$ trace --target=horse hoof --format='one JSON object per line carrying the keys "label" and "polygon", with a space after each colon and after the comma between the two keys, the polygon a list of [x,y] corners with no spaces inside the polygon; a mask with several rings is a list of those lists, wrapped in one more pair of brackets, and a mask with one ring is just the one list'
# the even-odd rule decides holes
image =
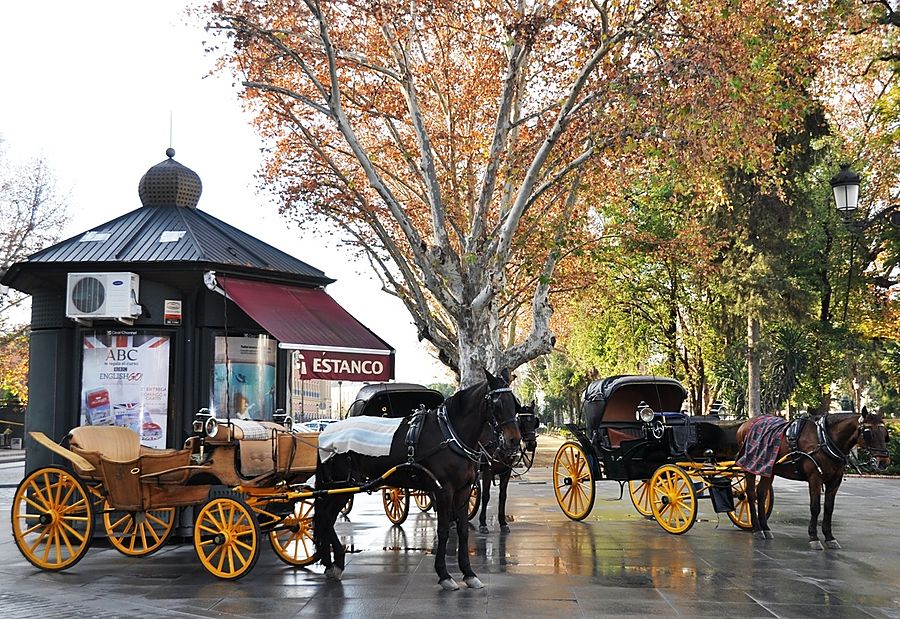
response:
{"label": "horse hoof", "polygon": [[334,567],[326,569],[324,573],[327,579],[331,580],[340,581],[342,577],[343,570],[341,568]]}
{"label": "horse hoof", "polygon": [[766,540],[767,539],[774,539],[774,534],[770,531],[763,531]]}
{"label": "horse hoof", "polygon": [[822,544],[819,540],[813,540],[809,542],[809,549],[819,551],[824,550],[824,546]]}
{"label": "horse hoof", "polygon": [[444,579],[440,581],[440,584],[443,589],[447,591],[455,591],[459,589],[459,586],[453,578]]}
{"label": "horse hoof", "polygon": [[483,525],[479,526],[479,533],[484,534],[485,534],[489,533],[489,529],[486,525]]}
{"label": "horse hoof", "polygon": [[762,540],[766,539],[765,532],[763,531],[754,531],[753,534],[753,538],[758,540]]}
{"label": "horse hoof", "polygon": [[464,578],[464,582],[468,588],[473,589],[479,589],[484,588],[483,584],[477,576],[470,577]]}
{"label": "horse hoof", "polygon": [[510,527],[507,525],[505,524],[500,527],[501,534],[502,533],[509,533],[510,531]]}
{"label": "horse hoof", "polygon": [[825,547],[829,549],[840,549],[842,548],[840,544],[835,540],[827,540],[825,543]]}

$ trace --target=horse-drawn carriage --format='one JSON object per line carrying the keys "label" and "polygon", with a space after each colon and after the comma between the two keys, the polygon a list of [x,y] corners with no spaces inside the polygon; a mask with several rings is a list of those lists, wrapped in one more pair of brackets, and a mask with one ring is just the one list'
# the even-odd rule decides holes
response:
{"label": "horse-drawn carriage", "polygon": [[[413,412],[421,407],[428,410],[437,409],[444,401],[444,395],[436,390],[412,383],[374,383],[362,387],[348,409],[346,417],[371,416],[393,418],[409,417]],[[382,489],[382,499],[385,512],[392,524],[401,525],[408,517],[411,496],[421,511],[428,511],[432,506],[432,500],[429,494],[423,491],[415,490],[411,491],[401,487],[387,487]],[[351,495],[343,511],[345,515],[351,510],[353,499]]]}
{"label": "horse-drawn carriage", "polygon": [[44,466],[29,473],[18,486],[13,499],[12,524],[14,539],[20,551],[34,566],[55,572],[76,565],[91,545],[97,515],[112,546],[127,556],[141,557],[157,551],[169,538],[175,526],[177,508],[194,506],[193,545],[204,568],[224,580],[242,577],[252,568],[258,558],[260,538],[266,535],[279,558],[291,565],[302,566],[315,561],[312,531],[312,492],[302,485],[315,471],[317,434],[296,435],[280,424],[232,419],[220,421],[204,410],[194,419],[194,432],[182,449],[154,449],[142,446],[138,435],[129,428],[114,426],[84,426],[73,429],[66,438],[69,447],[62,447],[37,431],[30,434],[36,441],[71,462],[71,466]]}
{"label": "horse-drawn carriage", "polygon": [[[363,386],[348,409],[347,417],[368,416],[395,418],[409,417],[415,410],[422,408],[429,410],[437,409],[444,401],[444,396],[438,391],[421,385],[409,383],[375,383]],[[505,488],[512,468],[517,464],[523,469],[530,468],[536,447],[536,431],[538,422],[532,406],[518,408],[517,417],[524,447],[508,465],[490,458],[487,464],[489,475],[483,466],[472,488],[468,509],[468,518],[472,520],[486,504],[487,493],[483,488],[490,484],[493,475],[501,475],[500,470],[505,468],[506,475],[501,480],[500,525],[507,525],[504,518]],[[382,499],[385,512],[391,522],[397,525],[403,524],[408,517],[411,498],[422,512],[428,511],[432,506],[432,498],[429,493],[419,490],[410,490],[400,487],[387,487],[382,489]],[[484,439],[482,445],[489,455],[495,450],[496,435]],[[352,508],[353,498],[351,495],[343,511],[346,516]],[[481,510],[482,529],[484,527],[485,509]]]}
{"label": "horse-drawn carriage", "polygon": [[[674,534],[684,533],[692,527],[697,517],[698,499],[709,497],[716,513],[725,512],[734,524],[743,529],[752,528],[745,484],[745,473],[733,462],[738,452],[736,434],[741,422],[723,420],[716,415],[692,416],[681,410],[687,394],[682,385],[675,379],[652,376],[625,376],[611,377],[591,383],[585,391],[583,405],[586,428],[567,425],[574,438],[561,446],[555,457],[552,474],[557,501],[565,515],[574,520],[582,520],[590,514],[595,500],[595,481],[605,479],[618,481],[623,493],[626,483],[634,506],[644,516],[654,518],[664,530]],[[772,509],[773,495],[770,490],[766,502],[767,513]]]}

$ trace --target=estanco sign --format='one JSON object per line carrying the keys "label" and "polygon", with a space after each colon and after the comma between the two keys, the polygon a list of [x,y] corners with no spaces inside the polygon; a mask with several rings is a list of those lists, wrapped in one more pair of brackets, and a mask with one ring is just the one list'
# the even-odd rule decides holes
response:
{"label": "estanco sign", "polygon": [[300,378],[307,379],[345,380],[363,382],[386,381],[391,378],[391,355],[384,355],[345,353],[303,350],[295,352],[295,367]]}

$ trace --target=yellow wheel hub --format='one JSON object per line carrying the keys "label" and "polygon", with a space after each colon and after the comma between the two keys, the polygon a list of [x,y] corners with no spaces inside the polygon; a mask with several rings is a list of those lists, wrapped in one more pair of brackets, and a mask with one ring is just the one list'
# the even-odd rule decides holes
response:
{"label": "yellow wheel hub", "polygon": [[580,444],[573,442],[567,442],[560,447],[555,457],[552,474],[553,478],[555,496],[560,507],[567,517],[574,520],[583,520],[591,512],[595,499],[595,491],[594,482],[588,458]]}
{"label": "yellow wheel hub", "polygon": [[237,497],[224,496],[211,499],[199,511],[194,528],[194,546],[202,565],[211,573],[220,578],[232,580],[246,575],[255,564],[259,555],[259,527],[255,517],[248,506]]}
{"label": "yellow wheel hub", "polygon": [[671,534],[683,534],[691,528],[696,520],[697,512],[697,502],[696,491],[690,477],[686,471],[677,465],[664,465],[656,470],[649,483],[652,489],[651,498],[651,504],[653,515],[662,528]]}

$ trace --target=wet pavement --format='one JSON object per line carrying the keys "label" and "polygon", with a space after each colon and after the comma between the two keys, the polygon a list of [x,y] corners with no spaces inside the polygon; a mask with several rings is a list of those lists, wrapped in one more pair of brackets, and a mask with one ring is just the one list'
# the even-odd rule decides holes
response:
{"label": "wet pavement", "polygon": [[[326,581],[318,565],[298,570],[284,565],[265,542],[254,570],[240,581],[222,582],[203,570],[190,543],[170,544],[151,556],[134,560],[98,542],[76,566],[59,573],[43,572],[31,566],[18,551],[11,537],[9,519],[14,484],[22,478],[23,464],[0,462],[0,617],[264,617],[268,619],[299,616],[356,617],[598,617],[602,616],[715,617],[900,617],[900,537],[896,523],[900,509],[900,480],[847,478],[837,498],[835,533],[844,548],[836,551],[809,551],[806,540],[808,496],[805,485],[778,479],[772,522],[775,540],[758,541],[714,513],[708,500],[701,500],[699,521],[685,535],[673,536],[637,514],[627,497],[618,501],[618,483],[598,482],[598,502],[585,522],[572,522],[563,515],[553,496],[549,467],[536,468],[510,486],[508,512],[514,516],[509,535],[497,532],[495,502],[489,511],[490,534],[470,533],[470,555],[485,589],[444,592],[437,584],[431,551],[437,523],[433,513],[421,513],[415,506],[403,527],[390,527],[378,495],[358,495],[348,519],[339,522],[339,534],[351,550],[342,583]],[[455,536],[451,536],[448,563],[455,578]]]}

